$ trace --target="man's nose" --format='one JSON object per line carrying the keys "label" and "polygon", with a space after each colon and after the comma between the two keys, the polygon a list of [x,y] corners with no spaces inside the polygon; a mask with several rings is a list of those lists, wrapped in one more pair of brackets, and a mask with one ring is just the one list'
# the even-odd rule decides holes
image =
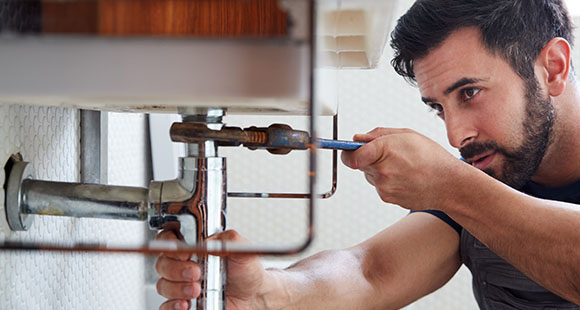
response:
{"label": "man's nose", "polygon": [[459,149],[465,146],[477,137],[477,131],[474,125],[473,121],[469,115],[461,114],[451,114],[451,116],[448,112],[445,116],[445,122],[447,133],[449,143],[455,148]]}

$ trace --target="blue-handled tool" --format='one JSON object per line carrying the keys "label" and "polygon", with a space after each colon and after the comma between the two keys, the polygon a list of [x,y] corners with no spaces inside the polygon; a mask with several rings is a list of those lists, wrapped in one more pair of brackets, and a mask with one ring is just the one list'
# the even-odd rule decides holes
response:
{"label": "blue-handled tool", "polygon": [[[295,130],[284,124],[273,124],[266,128],[251,127],[242,129],[238,127],[223,127],[218,130],[208,128],[206,124],[198,123],[174,123],[171,128],[170,132],[172,140],[176,142],[197,143],[210,140],[217,142],[221,146],[236,146],[243,145],[251,149],[256,149],[260,148],[265,149],[274,154],[286,154],[292,150],[304,150],[312,147],[311,138],[307,131]],[[318,139],[319,147],[326,149],[355,150],[366,143],[360,142],[346,141],[342,140]]]}
{"label": "blue-handled tool", "polygon": [[318,139],[318,141],[320,148],[329,149],[350,150],[348,151],[356,150],[366,144],[363,142],[359,142],[340,140],[322,139]]}

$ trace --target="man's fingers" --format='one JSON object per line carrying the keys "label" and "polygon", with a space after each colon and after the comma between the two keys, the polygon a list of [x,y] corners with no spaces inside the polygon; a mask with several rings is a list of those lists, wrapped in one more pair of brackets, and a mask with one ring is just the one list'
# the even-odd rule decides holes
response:
{"label": "man's fingers", "polygon": [[155,238],[155,240],[172,241],[179,241],[179,239],[176,232],[172,230],[162,230]]}
{"label": "man's fingers", "polygon": [[352,169],[362,169],[380,160],[381,158],[386,156],[387,152],[385,139],[376,139],[366,144],[355,151],[342,151],[341,158],[344,164]]}
{"label": "man's fingers", "polygon": [[[250,242],[241,236],[237,231],[233,230],[225,230],[227,231],[210,236],[207,240],[216,241],[235,242],[235,243],[246,244]],[[229,266],[232,266],[233,264],[240,265],[252,264],[256,260],[256,256],[240,255],[229,255],[227,258]]]}
{"label": "man's fingers", "polygon": [[[175,232],[170,230],[165,230],[161,232],[155,237],[155,240],[172,241],[178,242],[180,241]],[[187,261],[191,259],[191,255],[186,253],[178,253],[180,254],[173,253],[170,253],[162,255],[178,260],[183,261]]]}
{"label": "man's fingers", "polygon": [[161,255],[157,260],[155,267],[158,274],[162,277],[168,280],[173,281],[183,281],[183,282],[199,280],[201,273],[200,267],[193,262],[189,261],[182,261],[174,259],[164,255]]}
{"label": "man's fingers", "polygon": [[157,283],[157,291],[160,295],[169,299],[189,300],[190,299],[197,298],[199,295],[201,290],[200,283],[196,282],[177,282],[171,281],[161,278]]}
{"label": "man's fingers", "polygon": [[388,150],[385,149],[388,136],[391,135],[395,135],[414,132],[412,130],[404,128],[376,128],[365,134],[358,134],[353,137],[353,141],[364,142],[368,143],[355,151],[343,151],[341,157],[342,160],[345,165],[353,169],[361,169],[378,161],[381,157],[386,155]]}
{"label": "man's fingers", "polygon": [[212,240],[229,241],[241,243],[247,243],[248,241],[240,235],[237,231],[233,230],[227,230],[225,231],[211,236],[206,240]]}
{"label": "man's fingers", "polygon": [[181,310],[185,310],[190,309],[192,303],[188,300],[168,300],[161,305],[159,309],[162,310],[174,310],[178,309]]}

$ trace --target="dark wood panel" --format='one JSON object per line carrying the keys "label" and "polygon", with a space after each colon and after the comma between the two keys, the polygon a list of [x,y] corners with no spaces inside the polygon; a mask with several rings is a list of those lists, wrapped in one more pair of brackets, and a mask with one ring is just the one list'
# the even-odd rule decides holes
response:
{"label": "dark wood panel", "polygon": [[277,0],[105,0],[83,1],[67,1],[43,0],[43,31],[51,33],[96,33],[107,36],[133,36],[150,35],[173,36],[228,37],[278,37],[287,35],[287,14],[279,8]]}
{"label": "dark wood panel", "polygon": [[96,33],[98,28],[97,11],[98,3],[95,1],[42,1],[42,26],[43,32],[52,33]]}

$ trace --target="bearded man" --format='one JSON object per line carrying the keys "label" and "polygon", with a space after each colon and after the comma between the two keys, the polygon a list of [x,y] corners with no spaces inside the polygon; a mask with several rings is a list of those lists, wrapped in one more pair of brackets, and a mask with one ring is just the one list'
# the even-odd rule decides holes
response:
{"label": "bearded man", "polygon": [[[356,151],[343,153],[342,159],[345,165],[362,171],[383,200],[414,211],[397,223],[358,245],[347,249],[323,252],[301,261],[285,270],[263,269],[256,256],[229,258],[227,309],[398,309],[442,287],[464,263],[472,272],[474,295],[481,309],[580,309],[580,183],[580,96],[571,63],[572,25],[562,0],[418,0],[398,22],[390,41],[395,53],[392,63],[397,73],[417,84],[423,101],[444,120],[450,144],[459,149],[464,161],[455,158],[433,141],[411,130],[382,128],[354,137],[368,143]],[[163,255],[158,259],[157,270],[163,277],[158,284],[160,294],[170,299],[161,309],[185,309],[199,293],[199,267],[185,257]],[[241,240],[235,231],[227,231],[215,237],[224,240]],[[160,239],[175,240],[175,234],[169,231],[159,234]]]}

